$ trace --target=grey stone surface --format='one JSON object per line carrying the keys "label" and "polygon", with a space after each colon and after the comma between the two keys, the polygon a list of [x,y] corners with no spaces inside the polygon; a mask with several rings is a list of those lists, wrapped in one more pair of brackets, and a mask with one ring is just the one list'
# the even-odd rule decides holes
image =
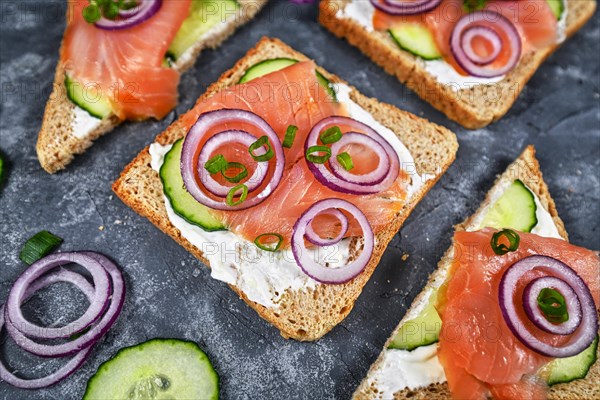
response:
{"label": "grey stone surface", "polygon": [[[316,23],[316,7],[273,0],[256,20],[241,29],[219,49],[205,52],[194,69],[182,76],[180,105],[163,121],[124,125],[104,138],[63,172],[51,176],[42,171],[35,156],[35,141],[50,88],[64,26],[64,2],[1,1],[0,52],[0,149],[10,162],[8,178],[0,192],[0,300],[5,298],[12,282],[24,268],[17,257],[22,243],[39,230],[47,229],[66,239],[61,250],[97,250],[117,260],[125,273],[128,292],[123,314],[108,335],[97,345],[89,361],[67,381],[49,389],[25,392],[0,382],[0,399],[79,399],[96,368],[121,348],[159,336],[196,340],[211,357],[221,378],[223,399],[348,399],[378,354],[384,342],[424,283],[450,241],[452,226],[475,210],[493,180],[530,142],[536,145],[544,175],[574,244],[600,250],[600,176],[600,29],[598,16],[541,67],[507,116],[488,128],[470,132],[445,118],[348,44],[333,37]],[[145,220],[126,207],[112,194],[110,186],[124,166],[180,113],[188,109],[209,84],[233,64],[264,35],[277,36],[318,61],[321,65],[357,86],[363,92],[449,127],[458,134],[460,145],[457,161],[418,207],[392,242],[349,317],[318,343],[286,341],[222,283],[211,279],[207,268]],[[66,286],[56,286],[26,306],[32,319],[52,324],[60,316],[75,316],[83,310],[84,298]],[[2,333],[2,359],[26,376],[48,373],[54,364],[24,354]],[[403,253],[411,255],[405,262],[400,259]]]}

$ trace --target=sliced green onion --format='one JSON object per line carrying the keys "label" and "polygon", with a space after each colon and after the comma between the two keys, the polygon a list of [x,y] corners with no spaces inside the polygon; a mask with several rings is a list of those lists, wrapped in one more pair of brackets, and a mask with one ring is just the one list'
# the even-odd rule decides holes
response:
{"label": "sliced green onion", "polygon": [[[516,251],[519,247],[520,239],[519,235],[513,230],[509,229],[504,229],[500,231],[493,234],[491,241],[491,246],[493,250],[496,255],[503,255],[512,252]],[[509,242],[509,246],[505,246],[507,245],[499,242],[503,237]]]}
{"label": "sliced green onion", "polygon": [[[232,183],[237,183],[249,175],[246,167],[243,164],[235,162],[228,162],[225,167],[221,172],[222,176],[228,181]],[[230,169],[237,169],[242,170],[238,174],[234,176],[230,176],[225,173]]]}
{"label": "sliced green onion", "polygon": [[344,153],[341,153],[336,156],[337,160],[342,166],[347,171],[351,170],[354,166],[351,156],[346,152],[342,152]]}
{"label": "sliced green onion", "polygon": [[[269,142],[268,136],[265,135],[261,137],[256,141],[250,145],[248,150],[253,159],[260,162],[268,161],[274,157],[274,152]],[[263,146],[267,146],[267,150],[264,154],[260,155],[255,155],[254,152],[255,151],[263,147]]]}
{"label": "sliced green onion", "polygon": [[[248,188],[246,185],[242,184],[234,187],[229,191],[226,197],[226,204],[229,206],[236,206],[242,204],[246,199],[248,195]],[[234,201],[234,197],[236,197],[236,193],[240,190],[242,190],[242,192],[239,197],[238,201]]]}
{"label": "sliced green onion", "polygon": [[[322,164],[326,162],[330,158],[331,154],[331,149],[326,146],[312,146],[307,149],[305,156],[307,160],[314,163],[318,164]],[[322,155],[316,155],[312,153],[326,153]]]}
{"label": "sliced green onion", "polygon": [[537,302],[540,309],[548,321],[552,323],[559,324],[568,321],[569,316],[564,296],[557,290],[550,288],[543,288],[540,292],[537,298]]}
{"label": "sliced green onion", "polygon": [[93,23],[97,21],[101,18],[101,12],[100,8],[96,5],[94,4],[90,4],[83,9],[83,16],[87,23]]}
{"label": "sliced green onion", "polygon": [[24,245],[18,257],[26,264],[30,265],[42,258],[48,254],[63,242],[61,238],[56,236],[49,232],[44,230],[37,233],[28,240]]}
{"label": "sliced green onion", "polygon": [[224,171],[227,167],[228,164],[226,160],[222,154],[218,154],[210,159],[206,162],[204,168],[211,174],[215,174]]}
{"label": "sliced green onion", "polygon": [[282,146],[285,148],[291,148],[293,145],[298,128],[297,126],[293,125],[289,125],[286,131],[286,132]]}
{"label": "sliced green onion", "polygon": [[[282,244],[284,239],[283,236],[277,233],[266,233],[259,235],[254,241],[255,245],[260,249],[265,251],[274,252],[278,251],[280,248]],[[272,245],[270,246],[265,245],[261,243],[261,239],[265,238],[269,238],[270,237],[274,237],[278,239],[278,240],[274,247]]]}
{"label": "sliced green onion", "polygon": [[320,139],[323,144],[330,144],[334,143],[338,141],[342,138],[342,134],[341,130],[339,126],[333,126],[324,131],[320,136]]}

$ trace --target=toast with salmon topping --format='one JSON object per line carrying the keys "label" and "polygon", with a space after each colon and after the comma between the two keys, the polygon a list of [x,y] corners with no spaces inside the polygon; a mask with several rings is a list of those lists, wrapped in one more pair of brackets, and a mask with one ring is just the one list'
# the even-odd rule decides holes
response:
{"label": "toast with salmon topping", "polygon": [[[528,368],[536,369],[541,365],[536,374],[509,385],[499,386],[492,384],[480,387],[480,382],[453,365],[452,352],[465,345],[458,334],[450,338],[449,330],[443,330],[443,320],[448,312],[456,314],[456,284],[466,286],[461,291],[469,293],[468,301],[480,310],[480,315],[493,319],[494,310],[483,312],[485,300],[476,286],[482,277],[470,279],[465,275],[469,268],[476,267],[472,272],[485,274],[499,258],[491,251],[488,225],[514,226],[519,232],[521,239],[516,248],[500,256],[516,259],[540,252],[564,260],[571,257],[570,264],[589,286],[590,292],[597,303],[598,267],[598,253],[569,244],[567,233],[542,176],[533,146],[529,146],[498,178],[478,210],[463,222],[455,226],[456,233],[453,244],[440,261],[436,270],[432,273],[426,286],[416,298],[386,343],[383,350],[353,395],[353,399],[447,399],[468,397],[474,393],[483,393],[494,398],[517,398],[582,399],[597,398],[600,394],[597,382],[600,376],[600,364],[596,361],[600,354],[597,337],[586,350],[570,358],[548,358],[528,348],[523,347],[518,335],[505,334],[483,343],[483,352],[522,364],[522,360],[529,360]],[[484,365],[492,368],[485,371],[481,362],[479,376],[483,380],[489,371],[499,376],[507,372],[495,367],[489,359]],[[510,354],[495,353],[492,347],[500,342]],[[452,393],[447,380],[446,368],[451,372],[455,387]],[[519,368],[507,362],[505,366],[511,374],[520,372]],[[455,319],[452,325],[463,327],[462,322]],[[401,358],[407,363],[402,365],[392,362]],[[461,279],[453,279],[460,268]],[[483,260],[484,264],[477,266],[474,260]],[[479,343],[475,336],[470,343]],[[477,334],[476,328],[467,331]],[[479,249],[490,249],[479,254]],[[418,373],[411,375],[408,369]],[[411,379],[401,380],[408,375]],[[468,367],[473,368],[476,361]],[[483,244],[477,242],[483,238]],[[474,257],[466,254],[478,254]]]}
{"label": "toast with salmon topping", "polygon": [[[390,3],[403,3],[383,0],[321,0],[319,20],[322,25],[338,37],[345,39],[422,98],[449,118],[470,129],[481,128],[501,118],[507,113],[539,66],[566,40],[575,34],[592,16],[596,8],[596,0],[526,0],[504,1],[433,0],[419,3],[421,8],[408,12],[386,6]],[[512,31],[519,40],[504,38]],[[514,48],[514,59],[508,52]],[[458,29],[459,24],[464,27],[464,32]],[[470,39],[474,45],[464,44]],[[462,14],[464,19],[457,18]]]}
{"label": "toast with salmon topping", "polygon": [[[111,131],[126,120],[161,119],[176,105],[179,75],[191,67],[204,49],[216,48],[240,26],[252,19],[268,0],[168,0],[163,2],[157,12],[141,23],[120,29],[109,26],[105,28],[84,20],[86,2],[68,2],[67,25],[63,39],[52,92],[46,106],[36,148],[39,161],[43,169],[50,173],[54,173],[66,167],[76,155],[84,152],[101,136]],[[110,24],[115,21],[103,21]]]}
{"label": "toast with salmon topping", "polygon": [[[114,192],[129,206],[179,243],[211,269],[211,275],[230,284],[231,288],[262,317],[279,329],[283,337],[306,341],[317,340],[343,320],[351,311],[355,301],[373,272],[389,242],[416,205],[454,160],[458,145],[454,134],[446,129],[391,106],[366,97],[337,77],[318,67],[304,55],[295,51],[277,39],[264,38],[202,95],[193,109],[175,122],[127,166],[113,186]],[[173,192],[182,186],[181,180],[172,187],[168,171],[175,149],[182,152],[182,161],[187,153],[185,140],[180,150],[181,137],[188,138],[195,126],[229,104],[249,108],[268,120],[281,137],[286,153],[286,174],[280,185],[271,196],[255,207],[230,213],[217,210],[212,216],[224,216],[207,222],[199,210],[194,214],[184,211],[188,204],[176,204]],[[333,192],[315,179],[307,169],[302,145],[309,130],[322,117],[321,113],[342,112],[341,103],[359,111],[361,115],[380,131],[390,131],[387,140],[403,144],[414,160],[410,164],[420,176],[429,176],[413,191],[406,191],[400,187],[396,193],[387,188],[388,198],[375,194],[360,196]],[[300,268],[301,254],[285,248],[291,240],[289,236],[298,229],[294,222],[306,216],[304,200],[321,204],[323,197],[336,197],[341,207],[351,202],[365,214],[374,232],[372,256],[362,271],[343,283],[324,283],[326,279],[309,277],[307,267]],[[260,87],[276,87],[283,81],[288,87],[303,88],[326,99],[310,96],[298,110],[294,101],[274,103],[260,103],[265,96],[254,96],[255,101],[248,101],[244,96]],[[335,250],[346,262],[351,263],[360,257],[368,242],[366,236],[355,233],[358,227],[352,216],[343,242],[347,252]],[[222,221],[228,221],[228,229],[235,232],[246,254],[267,256],[247,266],[242,259],[222,267],[223,259],[230,253],[216,253],[214,249],[231,245],[232,232],[223,230]],[[281,235],[276,248],[266,248],[257,240],[270,231],[272,236]],[[376,215],[369,214],[369,205],[381,210],[387,221],[379,223]],[[174,173],[178,175],[184,163],[175,158]],[[335,141],[334,128],[324,142]],[[253,234],[248,234],[249,225],[256,226]],[[291,130],[290,118],[298,124]],[[329,225],[324,221],[315,230]],[[190,220],[197,222],[195,227],[189,225]],[[290,111],[282,111],[283,107],[290,107]]]}

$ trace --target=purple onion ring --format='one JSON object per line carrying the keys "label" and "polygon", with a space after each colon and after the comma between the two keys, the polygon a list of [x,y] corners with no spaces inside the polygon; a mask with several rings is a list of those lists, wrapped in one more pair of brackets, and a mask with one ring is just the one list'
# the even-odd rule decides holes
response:
{"label": "purple onion ring", "polygon": [[[498,33],[492,29],[482,26],[473,26],[465,30],[461,38],[461,45],[468,59],[474,63],[480,65],[487,65],[493,62],[499,55],[502,49],[502,40]],[[476,37],[480,37],[486,40],[492,45],[492,52],[486,56],[484,56],[477,54],[472,45],[473,41]]]}
{"label": "purple onion ring", "polygon": [[324,210],[317,215],[329,215],[333,216],[338,219],[341,225],[340,231],[336,237],[332,238],[323,238],[315,232],[312,226],[314,221],[314,217],[306,227],[306,231],[305,238],[311,243],[318,246],[327,246],[334,245],[338,243],[343,239],[347,232],[349,224],[348,219],[342,212],[337,209]]}
{"label": "purple onion ring", "polygon": [[385,0],[381,1],[377,0],[370,0],[372,5],[379,10],[391,15],[415,15],[427,12],[438,6],[442,0]]}
{"label": "purple onion ring", "polygon": [[[346,132],[338,142],[335,142],[331,147],[332,157],[328,160],[333,174],[344,181],[361,185],[372,185],[380,183],[389,173],[389,167],[390,163],[388,154],[381,144],[371,137],[366,135],[355,132]],[[351,144],[360,144],[371,149],[376,155],[379,160],[377,167],[371,172],[364,174],[354,174],[346,170],[339,162],[336,157],[341,151],[343,147]]]}
{"label": "purple onion ring", "polygon": [[119,30],[133,27],[146,21],[156,14],[162,6],[162,0],[138,0],[139,2],[138,6],[131,10],[123,10],[119,12],[119,16],[117,19],[113,20],[102,17],[95,24],[96,27],[105,30]]}

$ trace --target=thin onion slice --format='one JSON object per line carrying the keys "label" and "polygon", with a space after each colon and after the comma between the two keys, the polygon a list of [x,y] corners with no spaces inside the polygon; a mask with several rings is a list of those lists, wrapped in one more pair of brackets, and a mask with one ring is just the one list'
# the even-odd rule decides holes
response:
{"label": "thin onion slice", "polygon": [[[330,199],[322,200],[316,203],[303,213],[294,226],[292,238],[292,252],[297,263],[306,274],[318,282],[330,284],[341,284],[351,280],[363,271],[370,261],[374,247],[374,234],[370,225],[365,215],[353,204],[345,200],[335,199]],[[362,229],[363,237],[363,249],[359,256],[347,265],[337,268],[330,268],[321,265],[315,261],[305,246],[305,239],[307,228],[315,217],[323,212],[332,209],[343,210],[351,214],[358,223]]]}
{"label": "thin onion slice", "polygon": [[[255,142],[256,138],[248,132],[237,130],[228,130],[219,133],[208,139],[200,152],[198,159],[198,172],[200,180],[207,190],[216,196],[222,197],[226,197],[232,187],[220,184],[206,170],[204,166],[209,160],[214,151],[218,148],[226,144],[240,143],[247,148]],[[252,176],[242,183],[246,184],[249,194],[262,185],[267,174],[268,168],[268,163],[259,163]]]}
{"label": "thin onion slice", "polygon": [[315,245],[320,246],[327,246],[334,245],[338,243],[343,239],[347,232],[349,224],[348,219],[340,210],[336,209],[323,210],[319,215],[330,215],[338,219],[341,225],[340,231],[336,237],[332,238],[323,238],[318,234],[315,231],[312,225],[313,225],[314,219],[307,225],[306,230],[305,238],[310,242]]}
{"label": "thin onion slice", "polygon": [[[379,183],[384,180],[389,173],[389,167],[390,163],[388,154],[383,146],[373,138],[369,136],[355,132],[346,132],[342,138],[331,146],[331,150],[333,155],[329,160],[330,166],[333,174],[344,181],[361,185],[374,185]],[[346,170],[339,162],[335,156],[341,153],[343,147],[352,144],[359,144],[371,149],[379,160],[377,167],[371,172],[364,174],[354,174]]]}
{"label": "thin onion slice", "polygon": [[[577,295],[571,286],[563,280],[555,277],[548,276],[535,279],[528,284],[523,293],[523,302],[525,311],[529,319],[539,328],[549,333],[560,335],[569,335],[575,332],[581,323],[582,317],[581,305]],[[557,324],[552,323],[547,319],[539,308],[537,299],[539,294],[545,288],[551,288],[560,292],[566,300],[566,306],[569,317],[569,319],[563,323]]]}
{"label": "thin onion slice", "polygon": [[138,0],[139,2],[138,6],[130,10],[123,10],[119,11],[119,16],[113,20],[103,17],[98,20],[95,24],[96,27],[105,30],[118,30],[130,28],[148,20],[158,12],[162,5],[162,0]]}
{"label": "thin onion slice", "polygon": [[376,8],[390,15],[414,15],[424,13],[433,9],[440,4],[442,0],[370,0],[372,5]]}
{"label": "thin onion slice", "polygon": [[[520,60],[522,49],[522,41],[517,29],[511,21],[499,13],[489,10],[482,10],[467,14],[458,21],[453,29],[450,39],[451,50],[457,62],[466,72],[475,77],[490,78],[504,75],[513,69]],[[473,47],[474,40],[477,36],[492,43],[492,51],[488,57],[479,56]],[[502,66],[493,66],[503,48],[509,48],[510,52],[509,57]],[[500,33],[504,34],[506,41],[502,40]]]}
{"label": "thin onion slice", "polygon": [[[30,266],[13,284],[6,302],[6,309],[8,322],[17,327],[22,334],[30,337],[48,339],[67,338],[82,331],[100,318],[108,306],[111,289],[111,283],[106,270],[100,262],[81,253],[57,253],[41,259]],[[60,328],[38,326],[25,319],[20,307],[24,300],[26,290],[34,281],[45,273],[57,267],[69,263],[75,263],[86,269],[92,276],[95,287],[94,297],[90,302],[90,306],[80,318]]]}
{"label": "thin onion slice", "polygon": [[360,132],[364,132],[366,136],[372,139],[380,145],[388,156],[378,161],[384,164],[387,174],[384,179],[379,182],[371,184],[363,183],[361,184],[347,181],[337,176],[323,164],[308,162],[308,167],[319,182],[333,190],[343,193],[352,194],[367,194],[378,193],[384,191],[390,187],[398,177],[400,172],[400,161],[396,152],[389,142],[375,130],[363,123],[347,117],[337,116],[331,116],[323,119],[314,126],[308,136],[305,143],[305,152],[310,147],[317,145],[320,133],[325,129],[332,126],[346,126],[351,128],[353,133]]}
{"label": "thin onion slice", "polygon": [[[551,257],[535,255],[521,259],[508,268],[501,279],[499,289],[499,302],[503,316],[508,326],[516,337],[527,347],[545,356],[559,358],[571,357],[585,350],[595,339],[598,329],[598,318],[593,298],[588,287],[575,271],[561,261]],[[517,306],[515,302],[515,293],[518,281],[527,273],[533,270],[545,272],[550,276],[556,276],[568,284],[576,294],[581,305],[581,311],[582,315],[581,322],[567,343],[559,347],[552,346],[536,338],[534,333],[521,318],[517,311]],[[568,296],[567,292],[562,295]]]}
{"label": "thin onion slice", "polygon": [[[112,281],[112,292],[110,305],[99,321],[92,325],[89,330],[76,339],[65,343],[53,345],[43,344],[38,343],[23,334],[14,324],[9,318],[5,318],[5,322],[6,328],[9,334],[19,347],[33,354],[44,357],[59,357],[72,355],[96,343],[110,328],[114,323],[121,311],[125,297],[125,287],[122,274],[118,267],[110,260],[106,257],[100,254],[92,252],[79,252],[75,253],[63,253],[53,254],[45,258],[54,259],[71,262],[74,260],[81,265],[94,262],[101,264],[108,273]],[[7,308],[5,312],[5,317],[11,315],[8,308],[13,304],[7,304]],[[64,262],[55,264],[63,266]]]}
{"label": "thin onion slice", "polygon": [[[89,346],[78,353],[64,365],[56,371],[49,375],[41,378],[31,379],[22,379],[9,372],[0,360],[0,379],[16,387],[26,389],[37,389],[51,386],[61,381],[69,376],[82,365],[89,355],[94,346]],[[46,287],[58,282],[68,282],[73,284],[84,293],[89,301],[92,302],[94,298],[95,289],[83,276],[77,273],[66,270],[60,270],[46,275],[33,282],[27,289],[23,298],[24,303],[36,292]],[[5,311],[4,304],[0,308],[0,331],[4,325],[5,321],[4,315]]]}
{"label": "thin onion slice", "polygon": [[[181,159],[181,171],[184,184],[189,193],[200,203],[213,209],[234,211],[246,209],[261,203],[277,188],[282,178],[285,164],[285,158],[282,145],[277,134],[265,120],[256,114],[248,111],[237,109],[223,109],[212,111],[201,114],[186,136],[183,145]],[[260,130],[261,135],[266,135],[275,154],[275,168],[272,176],[263,189],[252,197],[236,205],[228,205],[224,199],[218,201],[208,196],[200,185],[197,178],[196,156],[199,146],[213,128],[223,127],[236,123],[241,123],[253,126]]]}

